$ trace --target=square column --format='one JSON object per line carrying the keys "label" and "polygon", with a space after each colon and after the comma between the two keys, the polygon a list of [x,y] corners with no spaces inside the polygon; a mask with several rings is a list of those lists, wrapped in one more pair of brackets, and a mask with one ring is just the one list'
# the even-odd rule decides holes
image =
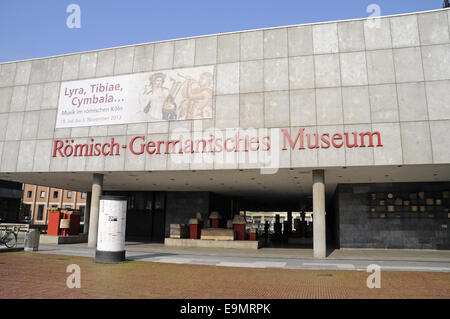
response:
{"label": "square column", "polygon": [[325,189],[324,170],[313,170],[312,174],[313,182],[313,188],[312,192],[313,200],[313,248],[314,258],[320,258],[322,259],[326,257],[326,237],[325,214]]}
{"label": "square column", "polygon": [[88,234],[89,225],[90,211],[92,193],[91,192],[87,192],[86,204],[85,209],[84,221],[83,234]]}
{"label": "square column", "polygon": [[103,179],[103,174],[94,174],[93,179],[91,197],[89,220],[88,243],[88,247],[95,248],[97,243],[98,225],[100,199],[100,197],[102,195]]}

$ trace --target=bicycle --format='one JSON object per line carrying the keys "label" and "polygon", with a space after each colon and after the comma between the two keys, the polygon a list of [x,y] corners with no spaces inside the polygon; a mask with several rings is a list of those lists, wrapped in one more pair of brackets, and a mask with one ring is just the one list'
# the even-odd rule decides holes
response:
{"label": "bicycle", "polygon": [[17,236],[14,232],[10,230],[6,230],[0,237],[0,244],[2,244],[6,246],[8,248],[14,248],[17,244]]}

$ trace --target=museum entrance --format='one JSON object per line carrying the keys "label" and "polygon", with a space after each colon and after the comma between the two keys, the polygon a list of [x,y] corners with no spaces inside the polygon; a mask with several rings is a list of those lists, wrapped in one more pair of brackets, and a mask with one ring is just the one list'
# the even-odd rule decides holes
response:
{"label": "museum entrance", "polygon": [[280,248],[302,248],[313,249],[313,231],[312,212],[300,211],[269,212],[241,211],[240,214],[244,216],[246,220],[246,229],[248,233],[257,233],[257,237],[263,239],[265,247]]}
{"label": "museum entrance", "polygon": [[[275,248],[286,248],[313,249],[313,240],[314,236],[313,231],[314,220],[312,195],[306,195],[299,197],[285,197],[282,199],[261,196],[255,197],[242,197],[238,199],[238,213],[245,216],[246,224],[246,231],[248,234],[256,232],[258,238],[263,240],[264,247]],[[336,237],[338,219],[335,210],[334,204],[335,198],[331,195],[326,201],[325,215],[326,241],[327,248],[331,249],[338,248]]]}
{"label": "museum entrance", "polygon": [[264,242],[262,246],[272,248],[288,248],[313,249],[313,215],[312,198],[309,194],[300,198],[296,197],[273,198],[269,196],[247,197],[239,199],[239,214],[245,216],[247,233],[257,233],[257,237]]}

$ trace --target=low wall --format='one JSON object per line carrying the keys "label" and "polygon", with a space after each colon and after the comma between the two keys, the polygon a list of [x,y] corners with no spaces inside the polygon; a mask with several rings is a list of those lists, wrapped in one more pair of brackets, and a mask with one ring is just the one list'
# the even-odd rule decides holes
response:
{"label": "low wall", "polygon": [[82,235],[66,236],[45,235],[40,235],[40,244],[68,244],[83,243],[87,243],[88,241],[88,235],[86,234],[80,234]]}
{"label": "low wall", "polygon": [[171,247],[183,247],[220,248],[245,249],[259,249],[262,245],[262,241],[253,241],[245,240],[247,241],[237,240],[230,241],[216,240],[209,240],[187,239],[183,239],[165,238],[164,245]]}

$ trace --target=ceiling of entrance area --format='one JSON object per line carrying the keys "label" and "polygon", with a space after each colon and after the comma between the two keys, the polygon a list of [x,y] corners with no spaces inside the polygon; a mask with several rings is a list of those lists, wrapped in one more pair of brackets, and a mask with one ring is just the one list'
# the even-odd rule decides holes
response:
{"label": "ceiling of entrance area", "polygon": [[[210,191],[232,196],[273,198],[279,200],[291,200],[297,197],[307,197],[312,195],[312,169],[295,168],[293,169],[281,169],[275,174],[263,174],[257,169],[240,170],[176,171],[130,172],[104,172],[104,190],[133,190],[137,191],[154,190],[181,191]],[[324,168],[325,172],[326,193],[328,198],[333,195],[336,185],[340,183],[370,183],[436,181],[450,181],[450,165],[411,165],[407,166],[382,166],[338,168]],[[92,181],[92,173],[80,172],[67,173],[0,173],[0,179],[82,191],[90,191]]]}

